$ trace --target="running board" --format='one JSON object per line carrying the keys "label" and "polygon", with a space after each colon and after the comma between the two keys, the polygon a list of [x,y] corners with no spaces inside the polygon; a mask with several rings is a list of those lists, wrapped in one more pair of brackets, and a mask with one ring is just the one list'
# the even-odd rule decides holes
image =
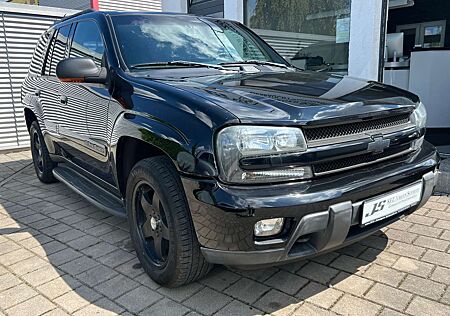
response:
{"label": "running board", "polygon": [[62,166],[58,166],[53,171],[54,177],[82,196],[88,201],[100,209],[116,216],[124,218],[126,217],[126,211],[122,201],[84,176],[72,169]]}

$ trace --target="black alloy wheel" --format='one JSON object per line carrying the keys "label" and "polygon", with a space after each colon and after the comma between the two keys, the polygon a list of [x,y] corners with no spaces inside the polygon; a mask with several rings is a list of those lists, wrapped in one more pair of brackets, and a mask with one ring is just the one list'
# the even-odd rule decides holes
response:
{"label": "black alloy wheel", "polygon": [[126,199],[126,205],[131,237],[138,257],[143,268],[152,279],[161,285],[169,287],[176,287],[196,281],[206,275],[212,267],[203,256],[196,235],[189,208],[180,177],[171,159],[162,155],[141,160],[135,165],[127,178]]}
{"label": "black alloy wheel", "polygon": [[33,153],[33,157],[37,158],[36,159],[35,164],[38,171],[42,173],[44,172],[44,168],[43,155],[42,146],[40,142],[40,138],[37,130],[33,130],[33,135],[32,133],[33,142],[32,140],[33,145],[32,147]]}
{"label": "black alloy wheel", "polygon": [[148,183],[144,181],[137,186],[135,197],[135,207],[137,214],[136,218],[139,231],[139,235],[142,239],[142,243],[147,254],[151,259],[154,265],[162,267],[166,264],[171,244],[170,232],[166,215],[163,205],[161,203],[160,198],[153,188]]}
{"label": "black alloy wheel", "polygon": [[31,125],[29,130],[30,134],[31,152],[34,166],[36,174],[40,181],[44,183],[52,183],[57,181],[53,175],[53,170],[56,165],[51,159],[43,136],[37,121],[33,121]]}

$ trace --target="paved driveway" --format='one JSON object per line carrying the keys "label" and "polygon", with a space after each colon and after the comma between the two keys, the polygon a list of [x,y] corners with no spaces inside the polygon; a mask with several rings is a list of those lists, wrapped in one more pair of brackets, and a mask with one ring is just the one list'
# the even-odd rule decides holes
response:
{"label": "paved driveway", "polygon": [[434,197],[426,206],[407,218],[350,247],[314,259],[284,266],[255,271],[240,271],[219,266],[203,281],[181,288],[171,290],[159,287],[144,274],[130,244],[127,223],[96,209],[61,184],[43,185],[37,180],[31,167],[28,152],[0,155],[0,315],[107,315],[111,314],[174,315],[257,315],[266,313],[276,315],[324,315],[329,314],[358,315],[450,315],[450,197]]}

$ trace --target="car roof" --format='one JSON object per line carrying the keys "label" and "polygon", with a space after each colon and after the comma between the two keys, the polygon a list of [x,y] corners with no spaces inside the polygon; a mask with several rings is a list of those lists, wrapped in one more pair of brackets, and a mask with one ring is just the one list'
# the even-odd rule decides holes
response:
{"label": "car roof", "polygon": [[[93,18],[100,16],[113,15],[111,16],[124,15],[161,15],[176,16],[195,17],[195,15],[182,13],[163,12],[145,11],[96,11],[92,9],[81,11],[77,13],[63,18],[55,23],[55,27],[69,21],[77,21],[78,19]],[[207,16],[203,18],[208,18]]]}

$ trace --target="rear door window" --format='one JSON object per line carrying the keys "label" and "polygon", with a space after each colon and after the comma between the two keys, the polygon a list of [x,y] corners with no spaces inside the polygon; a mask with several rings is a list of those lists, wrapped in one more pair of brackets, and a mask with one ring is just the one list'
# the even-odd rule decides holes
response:
{"label": "rear door window", "polygon": [[49,75],[50,73],[51,61],[56,39],[58,31],[56,29],[52,35],[51,41],[48,46],[48,50],[47,52],[45,64],[44,69],[44,75]]}
{"label": "rear door window", "polygon": [[93,59],[98,66],[102,66],[103,57],[105,49],[101,33],[95,21],[83,21],[78,23],[75,32],[71,47],[69,57],[87,57]]}

